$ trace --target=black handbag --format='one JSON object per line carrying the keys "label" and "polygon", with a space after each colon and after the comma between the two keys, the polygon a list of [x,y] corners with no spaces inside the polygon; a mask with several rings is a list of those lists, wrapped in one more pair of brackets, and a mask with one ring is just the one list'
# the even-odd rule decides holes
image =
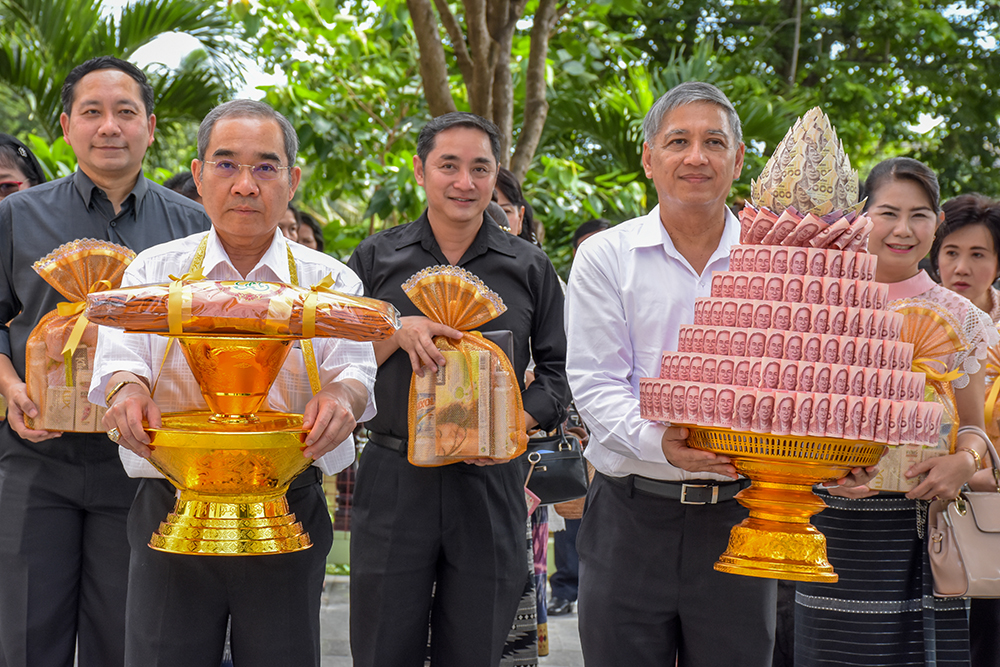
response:
{"label": "black handbag", "polygon": [[586,465],[580,439],[571,433],[566,433],[561,425],[556,435],[528,439],[527,450],[522,459],[526,477],[526,487],[540,499],[541,504],[551,504],[576,499],[586,495],[588,483]]}

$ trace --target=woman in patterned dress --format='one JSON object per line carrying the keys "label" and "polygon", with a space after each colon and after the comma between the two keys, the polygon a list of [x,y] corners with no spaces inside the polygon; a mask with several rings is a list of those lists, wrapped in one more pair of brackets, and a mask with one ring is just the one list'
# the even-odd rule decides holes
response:
{"label": "woman in patterned dress", "polygon": [[[928,665],[939,667],[969,667],[968,600],[934,598],[924,529],[928,501],[936,496],[953,498],[976,471],[987,446],[977,434],[967,432],[958,437],[955,452],[914,465],[906,473],[909,479],[925,472],[927,477],[906,494],[871,491],[865,487],[820,491],[829,507],[812,520],[827,537],[829,559],[840,578],[836,584],[801,583],[797,586],[795,663],[800,666],[859,665],[871,666]],[[997,332],[986,315],[965,298],[938,285],[917,265],[930,249],[940,216],[938,183],[934,173],[922,163],[906,158],[893,158],[877,165],[866,180],[867,213],[874,224],[868,243],[868,251],[878,256],[876,281],[890,284],[890,308],[921,307],[939,314],[959,343],[935,357],[943,375],[958,370],[951,382],[959,424],[984,428],[984,361],[989,346],[998,342]]]}

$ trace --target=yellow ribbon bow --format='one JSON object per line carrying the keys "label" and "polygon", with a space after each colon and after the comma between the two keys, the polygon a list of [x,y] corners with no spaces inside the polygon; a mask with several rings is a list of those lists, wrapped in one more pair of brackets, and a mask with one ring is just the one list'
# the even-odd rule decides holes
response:
{"label": "yellow ribbon bow", "polygon": [[945,364],[937,359],[929,358],[919,358],[913,360],[911,367],[912,371],[924,373],[927,379],[937,382],[944,383],[949,383],[963,376],[963,372],[957,369],[950,372],[941,372],[934,369],[930,364],[936,363],[946,368]]}
{"label": "yellow ribbon bow", "polygon": [[[83,314],[87,304],[86,300],[74,302],[61,302],[57,304],[57,310],[60,317],[66,317],[79,316],[61,352],[65,361],[66,387],[74,386],[72,375],[72,358],[81,340],[89,321]],[[107,280],[101,280],[96,282],[89,288],[88,293],[110,290],[114,286]]]}
{"label": "yellow ribbon bow", "polygon": [[316,312],[318,307],[318,297],[320,292],[331,292],[335,281],[332,277],[332,274],[328,274],[321,281],[310,288],[310,293],[306,296],[303,307],[303,315],[302,334],[304,338],[311,338],[315,337]]}
{"label": "yellow ribbon bow", "polygon": [[168,293],[168,330],[171,335],[180,335],[183,331],[182,323],[183,309],[183,283],[188,282],[206,280],[199,266],[190,270],[178,278],[173,275],[169,275],[171,282]]}

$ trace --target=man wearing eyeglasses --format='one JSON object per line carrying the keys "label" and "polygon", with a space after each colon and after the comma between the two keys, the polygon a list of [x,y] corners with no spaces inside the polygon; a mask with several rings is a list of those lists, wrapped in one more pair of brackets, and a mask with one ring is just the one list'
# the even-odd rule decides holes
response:
{"label": "man wearing eyeglasses", "polygon": [[[162,553],[147,546],[151,536],[174,506],[175,488],[148,463],[150,439],[142,425],[159,426],[161,412],[203,410],[206,406],[180,348],[167,349],[167,338],[101,327],[90,398],[109,405],[103,424],[121,447],[121,459],[129,476],[141,478],[129,519],[128,535],[132,550],[127,599],[126,666],[219,664],[230,617],[233,663],[241,666],[320,665],[319,612],[327,553],[332,543],[332,526],[321,484],[322,473],[335,474],[354,462],[353,432],[357,420],[374,417],[375,358],[372,344],[320,337],[313,341],[314,362],[301,347],[291,350],[267,398],[271,410],[303,415],[307,433],[303,455],[314,464],[293,481],[287,496],[289,507],[311,537],[313,547],[295,553],[219,557]],[[298,142],[293,128],[283,116],[262,102],[238,100],[215,107],[202,122],[198,135],[198,158],[192,162],[192,172],[213,229],[152,248],[138,255],[123,276],[123,285],[168,282],[170,277],[200,269],[208,279],[260,281],[311,286],[332,275],[334,291],[361,295],[362,283],[354,273],[335,259],[285,239],[278,228],[301,177],[300,168],[293,166]],[[307,372],[310,362],[316,365],[321,389],[313,396]]]}
{"label": "man wearing eyeglasses", "polygon": [[0,361],[0,391],[10,404],[7,421],[0,426],[0,666],[73,665],[75,653],[80,667],[122,665],[124,656],[125,596],[129,557],[125,520],[138,483],[124,475],[115,447],[104,433],[61,433],[27,428],[23,416],[38,417],[38,407],[28,398],[24,381],[26,340],[36,324],[64,298],[37,275],[31,265],[63,243],[82,238],[103,239],[138,250],[209,228],[203,207],[144,178],[141,162],[154,137],[153,91],[142,72],[128,62],[101,56],[72,69],[62,88],[64,137],[75,153],[79,166],[75,174],[27,189],[0,202],[0,324]]}

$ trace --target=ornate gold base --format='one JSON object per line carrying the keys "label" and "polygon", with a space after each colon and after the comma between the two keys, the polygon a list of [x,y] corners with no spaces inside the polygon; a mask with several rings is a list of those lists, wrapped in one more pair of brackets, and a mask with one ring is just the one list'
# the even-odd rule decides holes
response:
{"label": "ornate gold base", "polygon": [[730,457],[738,471],[751,479],[751,486],[737,494],[736,499],[750,510],[750,517],[732,529],[728,547],[714,567],[719,571],[750,576],[814,582],[831,583],[838,579],[826,557],[826,538],[809,522],[811,517],[827,506],[812,490],[812,484],[842,478],[854,467],[875,465],[885,450],[885,445],[820,438],[774,436],[692,426],[688,442],[693,447]]}
{"label": "ornate gold base", "polygon": [[257,555],[295,552],[312,547],[309,536],[290,511],[285,496],[254,502],[235,503],[202,499],[182,492],[176,503],[175,509],[160,526],[149,542],[151,548],[168,553],[214,555]]}
{"label": "ornate gold base", "polygon": [[285,494],[292,480],[312,463],[303,454],[305,431],[302,427],[302,416],[264,411],[240,423],[217,423],[215,414],[208,412],[170,413],[162,415],[162,429],[147,429],[152,438],[150,462],[180,491],[174,510],[153,534],[149,547],[176,554],[241,555],[289,553],[309,548],[312,542],[289,509]]}

